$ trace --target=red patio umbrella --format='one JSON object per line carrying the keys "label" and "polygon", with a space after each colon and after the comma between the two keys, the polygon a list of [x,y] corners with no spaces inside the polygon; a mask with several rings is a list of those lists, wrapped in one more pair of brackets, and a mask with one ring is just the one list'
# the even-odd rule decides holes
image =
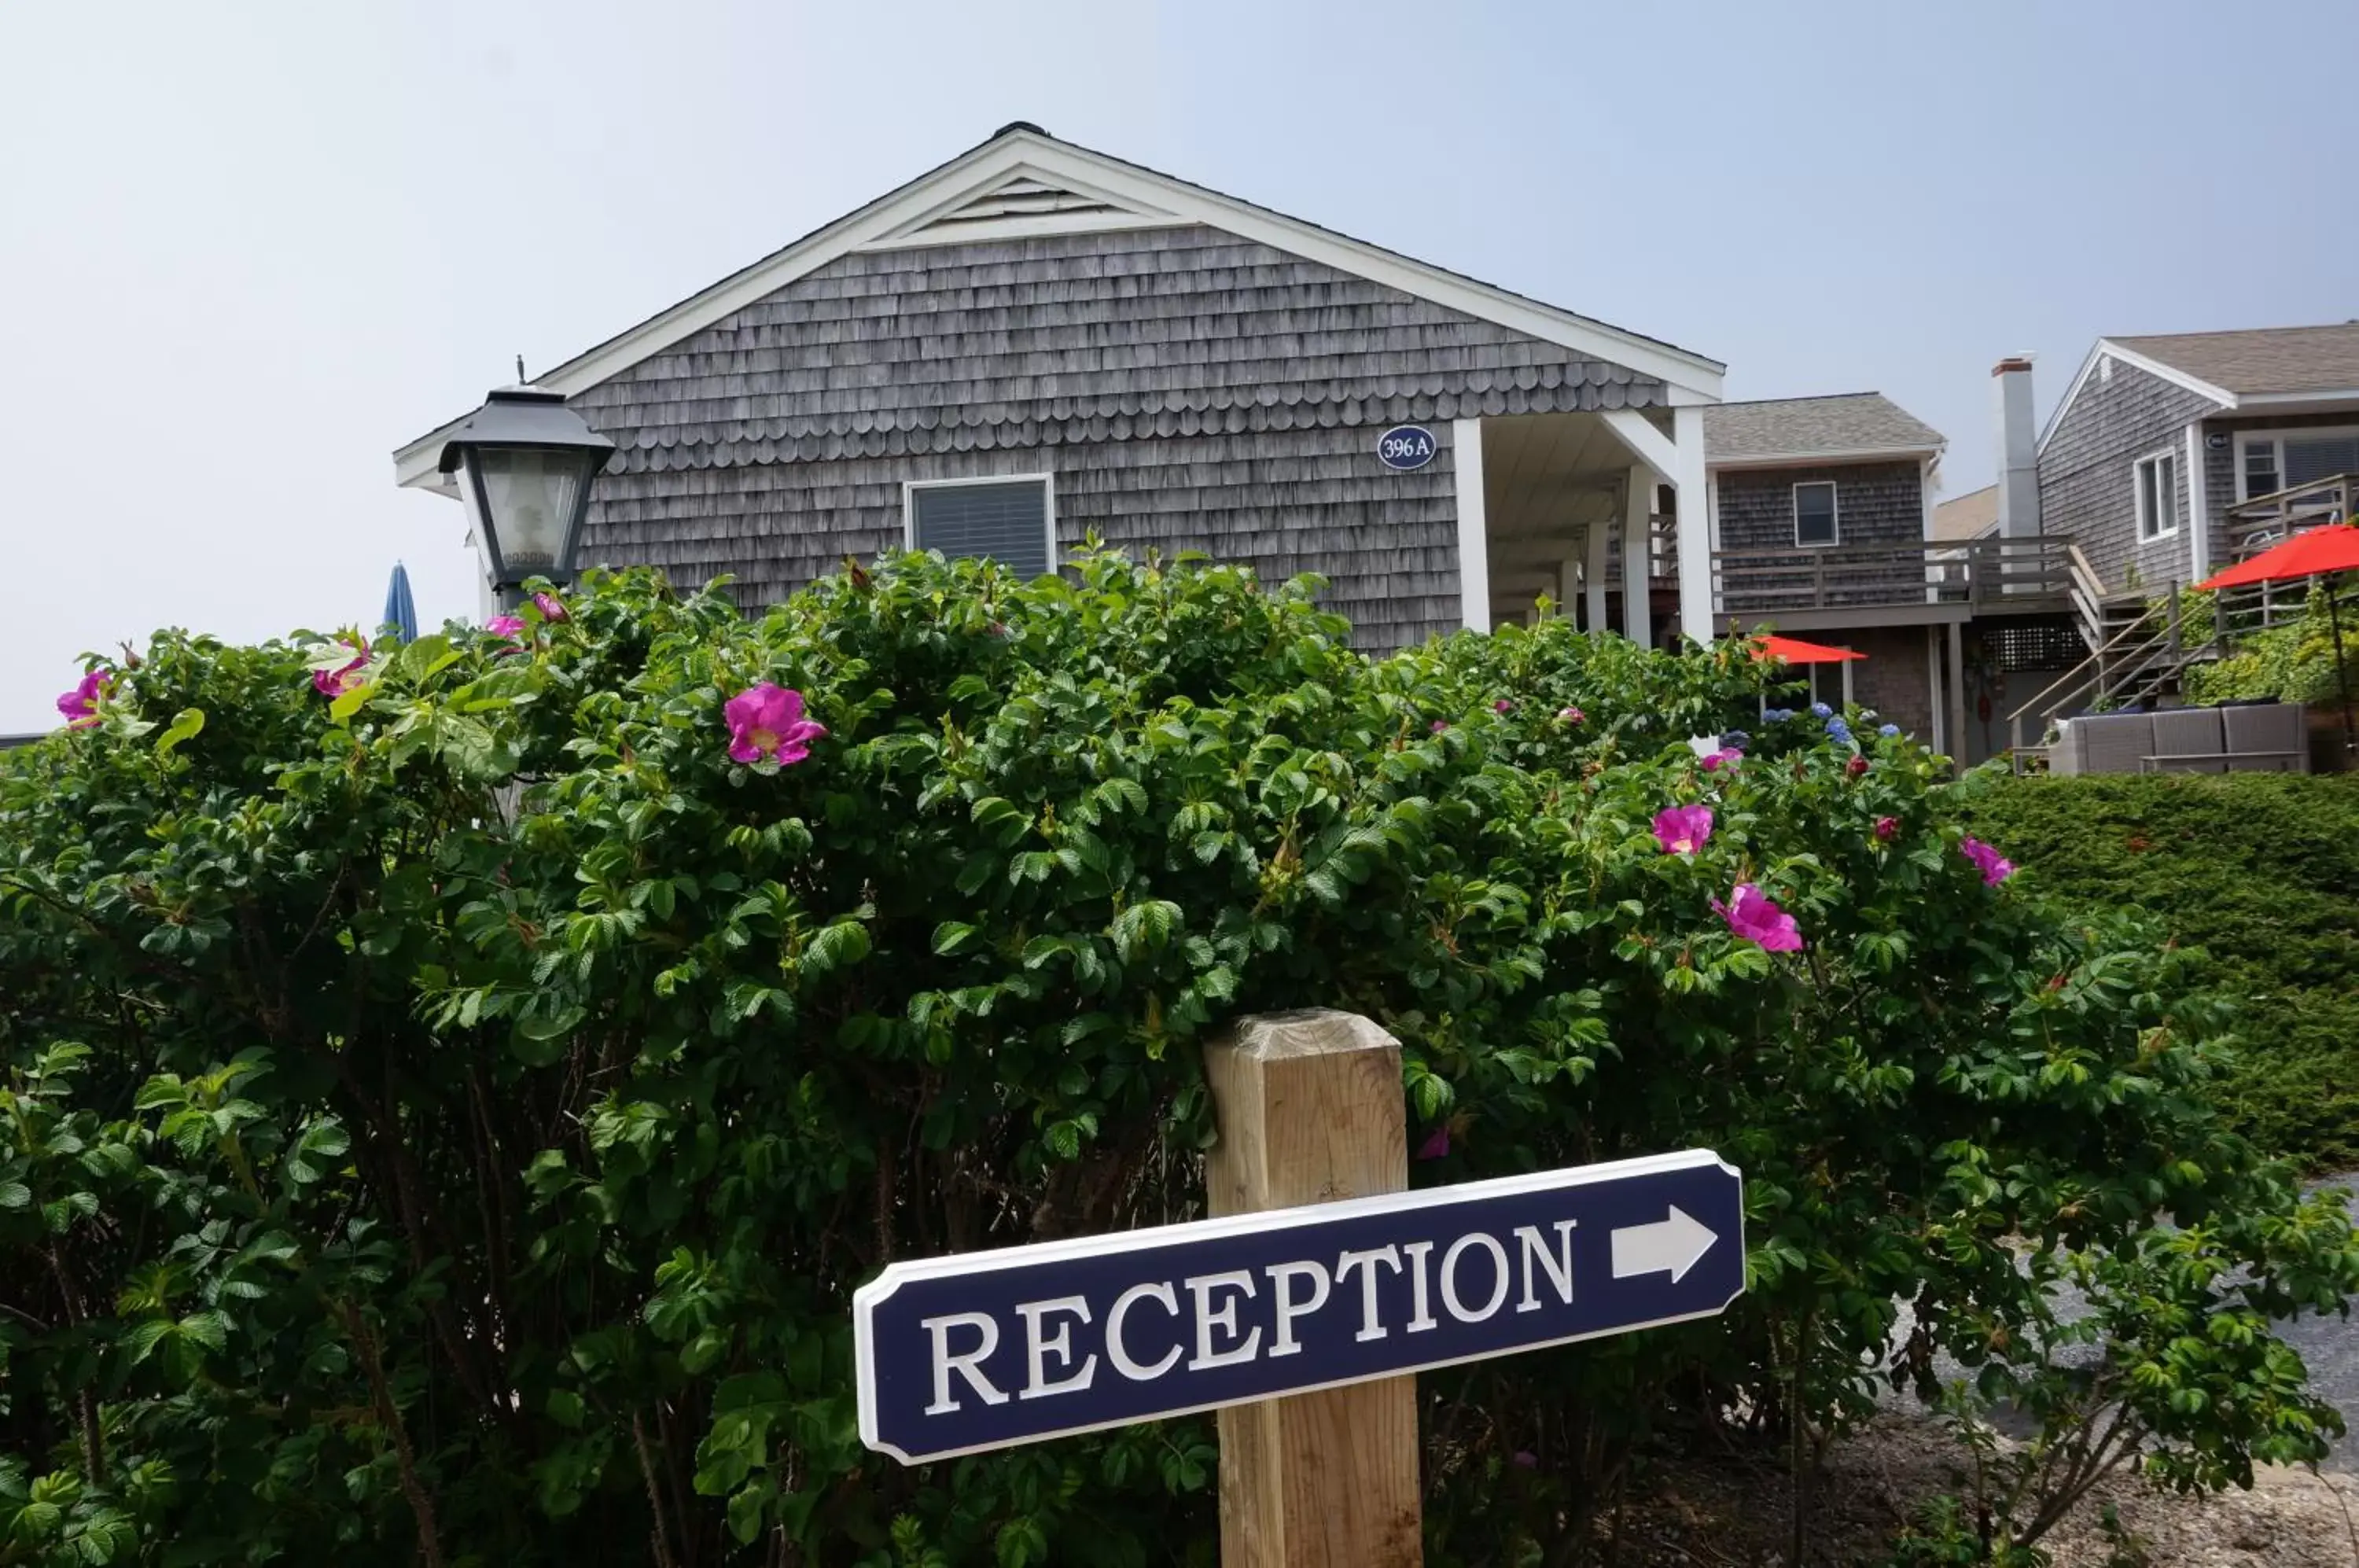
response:
{"label": "red patio umbrella", "polygon": [[[2195,585],[2200,592],[2309,578],[2359,569],[2359,528],[2335,523],[2310,528],[2247,561],[2229,568]],[[2354,727],[2352,701],[2344,659],[2337,601],[2330,590],[2328,599],[2338,684],[2345,724],[2346,748],[2359,748],[2359,727]]]}
{"label": "red patio umbrella", "polygon": [[1757,662],[1779,659],[1790,664],[1804,665],[1864,659],[1865,655],[1854,650],[1816,644],[1801,639],[1774,635],[1763,634],[1756,638],[1752,656]]}

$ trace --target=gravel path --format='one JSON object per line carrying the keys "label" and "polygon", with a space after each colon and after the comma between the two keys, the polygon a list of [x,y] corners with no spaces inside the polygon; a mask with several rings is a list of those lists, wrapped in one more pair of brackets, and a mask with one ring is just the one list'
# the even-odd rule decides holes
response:
{"label": "gravel path", "polygon": [[[2308,1316],[2280,1326],[2283,1338],[2301,1354],[2315,1388],[2341,1410],[2350,1430],[2325,1463],[2326,1467],[2346,1473],[2359,1473],[2359,1302],[2354,1302],[2351,1318]],[[2316,1185],[2343,1187],[2352,1193],[2348,1200],[2354,1223],[2359,1223],[2359,1171],[2327,1179]]]}
{"label": "gravel path", "polygon": [[[2354,1299],[2350,1317],[2308,1315],[2279,1324],[2280,1335],[2302,1356],[2314,1388],[2343,1413],[2347,1432],[2322,1463],[2323,1467],[2348,1475],[2359,1475],[2359,1299]],[[2359,1225],[2359,1171],[2321,1179],[2311,1189],[2343,1187],[2354,1225]],[[1882,1397],[1886,1407],[1897,1413],[1916,1411],[1914,1397],[1886,1391]],[[2080,1314],[2079,1291],[2066,1288],[2059,1293],[2061,1313],[2068,1320]],[[1913,1324],[1909,1309],[1903,1303],[1895,1333],[1895,1345],[1904,1344]],[[1946,1381],[1964,1375],[1962,1369],[1943,1356],[1936,1364],[1937,1375]],[[1993,1423],[2014,1437],[2029,1435],[1997,1411]]]}

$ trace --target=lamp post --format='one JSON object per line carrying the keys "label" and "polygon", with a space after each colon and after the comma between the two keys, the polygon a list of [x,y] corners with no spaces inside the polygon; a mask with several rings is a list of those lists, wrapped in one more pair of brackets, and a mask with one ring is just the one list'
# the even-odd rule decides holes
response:
{"label": "lamp post", "polygon": [[488,578],[504,608],[517,602],[524,581],[537,575],[560,582],[570,578],[593,480],[614,449],[614,442],[593,430],[566,406],[562,394],[520,386],[490,392],[484,405],[463,421],[441,451],[440,470],[456,475],[461,495],[484,554]]}

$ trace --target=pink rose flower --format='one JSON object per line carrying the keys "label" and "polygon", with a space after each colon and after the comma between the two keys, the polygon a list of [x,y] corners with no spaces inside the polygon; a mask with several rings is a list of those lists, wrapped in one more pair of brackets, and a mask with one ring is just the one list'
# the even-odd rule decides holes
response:
{"label": "pink rose flower", "polygon": [[782,768],[803,760],[809,756],[809,744],[828,735],[824,726],[804,717],[804,700],[799,691],[765,681],[731,698],[723,708],[733,738],[727,753],[734,761],[751,764],[770,757]]}
{"label": "pink rose flower", "polygon": [[1430,729],[1432,734],[1440,735],[1450,728],[1448,721],[1437,718],[1430,723]]}
{"label": "pink rose flower", "polygon": [[491,634],[515,641],[523,639],[526,630],[526,624],[522,617],[512,614],[506,614],[491,617],[485,624],[484,629]]}
{"label": "pink rose flower", "polygon": [[1654,833],[1664,853],[1691,855],[1708,841],[1712,832],[1714,815],[1710,806],[1699,805],[1668,807],[1657,814],[1653,823]]}
{"label": "pink rose flower", "polygon": [[1503,698],[1495,701],[1493,706],[1495,713],[1502,715],[1507,714],[1513,711],[1515,704],[1509,700]]}
{"label": "pink rose flower", "polygon": [[1569,705],[1560,711],[1558,715],[1559,720],[1569,724],[1579,724],[1584,722],[1585,715],[1580,707]]}
{"label": "pink rose flower", "polygon": [[1981,870],[1986,886],[1997,886],[2015,874],[2016,866],[1994,847],[1972,836],[1961,839],[1960,849],[1964,856]]}
{"label": "pink rose flower", "polygon": [[1450,1152],[1450,1138],[1448,1127],[1445,1123],[1436,1127],[1418,1149],[1415,1158],[1419,1160],[1430,1160],[1444,1157]]}
{"label": "pink rose flower", "polygon": [[533,596],[533,602],[545,621],[553,623],[563,622],[571,619],[564,604],[552,594],[543,592],[536,592]]}
{"label": "pink rose flower", "polygon": [[1868,773],[1870,767],[1869,760],[1863,755],[1854,754],[1848,760],[1845,766],[1847,774],[1854,779]]}
{"label": "pink rose flower", "polygon": [[1897,818],[1890,816],[1885,816],[1878,819],[1874,827],[1874,835],[1878,841],[1888,843],[1896,837],[1898,830],[1898,823]]}
{"label": "pink rose flower", "polygon": [[1715,772],[1725,767],[1732,768],[1743,760],[1743,753],[1734,747],[1724,747],[1703,757],[1701,763],[1701,770],[1707,773]]}
{"label": "pink rose flower", "polygon": [[1723,918],[1732,933],[1772,953],[1796,951],[1803,945],[1797,921],[1754,884],[1739,883],[1726,904],[1712,898],[1710,906]]}
{"label": "pink rose flower", "polygon": [[97,710],[98,702],[112,678],[112,673],[102,668],[86,672],[75,688],[59,695],[55,705],[71,727],[87,727],[100,723]]}
{"label": "pink rose flower", "polygon": [[[364,683],[364,678],[370,659],[365,649],[354,648],[354,656],[350,662],[339,668],[313,670],[312,679],[315,689],[319,693],[332,698],[340,697]],[[347,641],[343,646],[353,648]]]}

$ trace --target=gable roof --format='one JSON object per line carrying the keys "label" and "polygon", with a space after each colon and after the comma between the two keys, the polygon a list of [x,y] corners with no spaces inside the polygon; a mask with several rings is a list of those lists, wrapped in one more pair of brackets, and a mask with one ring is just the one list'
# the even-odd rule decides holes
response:
{"label": "gable roof", "polygon": [[2108,355],[2215,402],[2227,410],[2266,409],[2281,406],[2359,400],[2359,321],[2335,325],[2098,338],[2042,427],[2038,448],[2043,452],[2069,408]]}
{"label": "gable roof", "polygon": [[[1570,347],[1667,384],[1674,403],[1716,403],[1725,365],[1714,360],[1058,138],[1019,121],[967,152],[536,377],[533,385],[570,396],[605,380],[844,255],[856,251],[956,244],[973,239],[1184,224],[1204,224],[1343,270],[1539,340]],[[397,484],[442,489],[438,456],[463,414],[406,443],[394,453]]]}
{"label": "gable roof", "polygon": [[1708,405],[1702,415],[1707,465],[1753,464],[1809,460],[1822,461],[1938,455],[1946,444],[1942,436],[1877,392]]}
{"label": "gable roof", "polygon": [[1936,506],[1930,537],[1937,540],[1968,540],[1983,537],[1996,528],[1999,489],[1995,484],[1939,503]]}
{"label": "gable roof", "polygon": [[2350,395],[2359,391],[2359,321],[2332,325],[2123,337],[2106,340],[2122,351],[2160,363],[2204,384],[2206,389],[2237,399],[2302,394]]}

